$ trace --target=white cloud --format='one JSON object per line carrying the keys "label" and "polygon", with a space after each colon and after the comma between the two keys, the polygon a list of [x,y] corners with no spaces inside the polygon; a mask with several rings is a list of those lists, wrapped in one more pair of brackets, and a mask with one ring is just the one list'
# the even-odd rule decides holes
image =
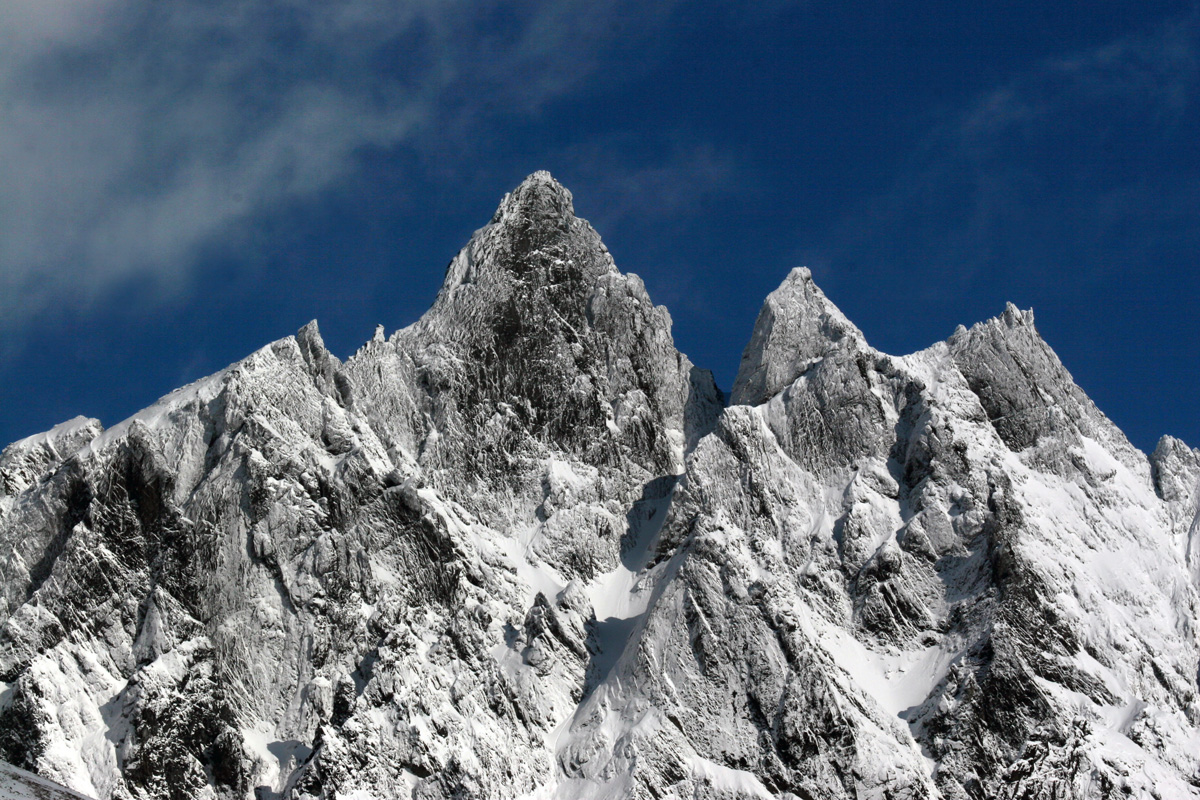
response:
{"label": "white cloud", "polygon": [[622,222],[660,226],[664,217],[685,215],[694,212],[715,195],[728,191],[738,170],[734,160],[707,143],[696,142],[681,134],[661,134],[651,141],[645,136],[610,136],[585,142],[554,154],[548,160],[567,166],[570,183],[586,189],[581,210],[602,231]]}
{"label": "white cloud", "polygon": [[10,327],[47,306],[88,303],[124,281],[169,291],[186,284],[200,247],[237,232],[259,214],[329,189],[354,171],[364,149],[400,145],[439,147],[483,114],[530,112],[587,77],[613,42],[636,28],[643,36],[664,18],[670,5],[623,2],[470,3],[439,0],[333,0],[317,4],[303,0],[8,0],[0,6],[0,159],[6,174],[0,185],[0,325]]}

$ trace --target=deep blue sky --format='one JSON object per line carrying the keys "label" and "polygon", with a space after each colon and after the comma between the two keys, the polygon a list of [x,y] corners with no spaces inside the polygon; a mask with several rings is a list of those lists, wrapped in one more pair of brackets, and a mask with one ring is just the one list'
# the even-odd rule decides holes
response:
{"label": "deep blue sky", "polygon": [[0,442],[12,441],[80,413],[113,424],[176,387],[216,370],[317,317],[331,350],[348,357],[382,322],[390,331],[413,321],[431,303],[449,259],[490,216],[501,196],[534,169],[549,169],[574,192],[577,212],[598,227],[622,270],[636,272],[673,314],[677,344],[728,389],[761,302],[793,266],[808,264],[827,293],[882,351],[907,354],[1001,311],[1008,300],[1035,309],[1038,327],[1082,386],[1143,450],[1166,432],[1200,444],[1200,25],[1194,2],[656,3],[569,0],[552,4],[279,0],[251,5],[229,0],[10,0],[0,11],[0,158],[7,176],[0,189]]}

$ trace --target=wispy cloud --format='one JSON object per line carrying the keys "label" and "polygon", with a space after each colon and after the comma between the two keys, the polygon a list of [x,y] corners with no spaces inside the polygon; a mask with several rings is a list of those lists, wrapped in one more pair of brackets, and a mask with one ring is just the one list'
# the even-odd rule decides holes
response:
{"label": "wispy cloud", "polygon": [[639,4],[622,0],[515,3],[432,0],[334,0],[322,4],[293,0],[8,0],[0,6],[0,161],[7,169],[0,187],[0,323],[11,326],[48,305],[85,304],[121,283],[136,282],[167,291],[185,285],[199,251],[282,204],[301,202],[345,180],[368,150],[398,146],[441,147],[486,115],[531,113],[586,78],[623,39],[647,35],[670,14],[671,4]]}
{"label": "wispy cloud", "polygon": [[644,136],[614,136],[588,141],[552,155],[551,160],[565,164],[572,174],[571,181],[586,189],[589,219],[603,230],[621,223],[661,225],[663,218],[694,213],[714,196],[729,191],[739,171],[732,155],[715,148],[711,143],[697,141],[681,133],[660,135],[659,141],[651,142]]}
{"label": "wispy cloud", "polygon": [[939,276],[929,291],[949,296],[999,269],[1022,273],[1035,284],[1048,269],[1069,269],[1080,282],[1103,279],[1135,260],[1153,259],[1166,246],[1179,253],[1178,235],[1194,235],[1196,209],[1200,207],[1200,163],[1185,156],[1195,150],[1185,131],[1200,88],[1200,27],[1194,14],[1147,33],[1047,61],[976,98],[967,106],[944,116],[910,157],[889,189],[846,217],[838,230],[831,262],[861,264],[859,270],[833,270],[848,280],[861,280],[871,261],[885,261],[895,267],[911,261]]}

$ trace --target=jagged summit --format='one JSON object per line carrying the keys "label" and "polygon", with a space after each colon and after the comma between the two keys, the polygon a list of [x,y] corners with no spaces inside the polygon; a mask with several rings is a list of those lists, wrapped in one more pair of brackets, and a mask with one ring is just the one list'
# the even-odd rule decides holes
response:
{"label": "jagged summit", "polygon": [[[787,387],[797,378],[831,353],[870,349],[863,334],[817,286],[809,268],[799,267],[792,270],[777,289],[768,296],[757,318],[751,338],[744,351],[731,395],[731,403],[738,405],[758,405]],[[1033,310],[1021,310],[1010,301],[1001,315],[974,325],[970,330],[960,325],[949,341],[953,345],[982,337],[996,339],[1027,335],[1040,341],[1034,325]]]}
{"label": "jagged summit", "polygon": [[492,219],[493,224],[504,220],[522,219],[542,221],[555,220],[567,221],[574,216],[573,195],[547,171],[539,170],[529,175],[512,191],[505,195]]}
{"label": "jagged summit", "polygon": [[[669,312],[653,305],[639,277],[621,273],[590,223],[573,215],[570,193],[545,172],[537,172],[506,196],[490,223],[476,232],[451,263],[443,286],[432,307],[418,322],[392,336],[390,350],[366,349],[345,365],[349,383],[372,395],[397,398],[378,411],[364,410],[392,448],[406,452],[452,493],[479,482],[512,484],[523,469],[516,462],[558,450],[595,465],[621,461],[645,470],[645,480],[680,472],[686,447],[709,429],[722,403],[710,373],[698,370],[674,347]],[[540,502],[541,478],[521,490]]]}
{"label": "jagged summit", "polygon": [[[503,198],[489,224],[477,231],[450,264],[442,288],[430,311],[417,323],[418,327],[454,326],[458,320],[476,326],[480,319],[502,314],[521,317],[514,309],[531,312],[549,306],[552,311],[549,324],[557,324],[556,319],[577,327],[598,278],[619,273],[600,237],[587,221],[575,216],[570,192],[544,171],[535,172]],[[527,329],[538,320],[530,320]]]}
{"label": "jagged summit", "polygon": [[808,268],[800,267],[791,271],[780,287],[768,296],[756,321],[751,338],[745,349],[731,395],[731,403],[738,405],[758,405],[790,384],[815,362],[837,349],[852,349],[866,346],[863,335],[824,294],[816,285]]}
{"label": "jagged summit", "polygon": [[1079,386],[1053,350],[1036,329],[1033,310],[1021,310],[1009,302],[1002,314],[966,329],[960,327],[946,342],[957,366],[972,388],[1002,439],[1015,452],[1027,452],[1030,458],[1049,463],[1060,459],[1064,436],[1072,440],[1080,436],[1106,444],[1125,466],[1145,476],[1149,475],[1147,459],[1102,412]]}

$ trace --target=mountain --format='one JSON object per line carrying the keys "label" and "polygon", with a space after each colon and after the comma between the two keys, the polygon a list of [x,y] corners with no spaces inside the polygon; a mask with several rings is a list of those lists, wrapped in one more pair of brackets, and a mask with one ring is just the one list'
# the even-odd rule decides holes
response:
{"label": "mountain", "polygon": [[653,305],[637,276],[622,274],[563,186],[541,171],[522,182],[451,263],[434,306],[411,327],[375,337],[343,363],[325,348],[315,322],[214,375],[182,388],[109,430],[83,417],[7,447],[0,465],[0,758],[95,798],[1009,798],[1200,797],[1200,452],[1168,437],[1146,458],[1089,400],[1036,330],[1032,314],[1015,308],[909,357],[880,354],[799,268],[765,301],[728,402],[710,376],[674,348],[669,312]]}

